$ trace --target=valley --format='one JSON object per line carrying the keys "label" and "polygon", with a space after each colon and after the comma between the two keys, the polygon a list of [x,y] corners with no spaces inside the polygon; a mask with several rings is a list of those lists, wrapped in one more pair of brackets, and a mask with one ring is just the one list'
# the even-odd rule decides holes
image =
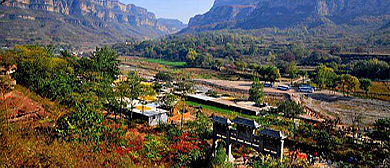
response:
{"label": "valley", "polygon": [[100,0],[5,0],[0,3],[0,167],[120,167],[241,168],[245,167],[258,168],[342,168],[346,167],[369,168],[390,168],[390,3],[385,0],[206,0],[202,1]]}

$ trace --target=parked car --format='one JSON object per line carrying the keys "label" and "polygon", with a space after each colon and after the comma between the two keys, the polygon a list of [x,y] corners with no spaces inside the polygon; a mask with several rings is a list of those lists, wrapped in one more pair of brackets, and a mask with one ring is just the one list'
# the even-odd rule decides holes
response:
{"label": "parked car", "polygon": [[287,91],[291,89],[289,86],[279,85],[277,88],[278,90]]}
{"label": "parked car", "polygon": [[298,92],[313,93],[314,93],[315,90],[314,87],[309,86],[305,86],[303,87],[299,87]]}
{"label": "parked car", "polygon": [[264,83],[264,87],[270,87],[271,88],[275,86],[271,83]]}

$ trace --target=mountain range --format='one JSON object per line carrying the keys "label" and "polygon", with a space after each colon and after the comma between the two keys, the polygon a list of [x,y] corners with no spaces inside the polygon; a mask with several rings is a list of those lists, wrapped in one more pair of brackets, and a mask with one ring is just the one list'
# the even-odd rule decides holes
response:
{"label": "mountain range", "polygon": [[186,25],[177,20],[167,19],[157,19],[154,13],[152,13],[143,8],[131,4],[127,5],[115,0],[8,0],[2,5],[0,5],[0,44],[13,44],[42,43],[47,44],[52,43],[70,45],[88,46],[90,44],[100,44],[122,42],[130,38],[143,39],[147,39],[159,37],[170,34],[175,33],[185,27]]}
{"label": "mountain range", "polygon": [[341,28],[348,31],[359,31],[363,33],[369,30],[376,30],[390,24],[390,0],[216,0],[212,8],[207,13],[190,18],[189,27],[185,29],[181,32],[198,32],[208,30],[233,29],[245,29],[278,28],[309,28],[326,27]]}

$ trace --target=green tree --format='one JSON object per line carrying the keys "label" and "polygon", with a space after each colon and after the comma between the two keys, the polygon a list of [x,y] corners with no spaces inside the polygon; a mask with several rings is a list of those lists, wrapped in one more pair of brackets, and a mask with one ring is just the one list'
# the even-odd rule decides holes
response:
{"label": "green tree", "polygon": [[260,66],[262,67],[258,67],[256,71],[259,76],[261,80],[268,82],[274,83],[275,81],[281,77],[280,73],[278,68],[274,66]]}
{"label": "green tree", "polygon": [[380,143],[377,147],[376,152],[376,158],[378,165],[378,167],[384,167],[389,166],[390,162],[390,118],[384,118],[382,119],[378,119],[374,124],[374,130],[368,135],[371,139],[380,141]]}
{"label": "green tree", "polygon": [[126,82],[129,86],[129,92],[127,96],[128,100],[129,98],[130,112],[130,117],[132,120],[133,116],[133,111],[135,107],[135,100],[139,98],[141,95],[141,80],[137,73],[135,72],[132,72],[128,73]]}
{"label": "green tree", "polygon": [[349,96],[351,92],[352,92],[359,88],[359,80],[355,77],[351,75],[347,74],[344,74],[340,75],[338,80],[339,82],[339,88],[340,86],[342,90],[344,95]]}
{"label": "green tree", "polygon": [[[283,101],[279,103],[278,104],[278,111],[283,113],[284,115],[284,117],[292,119],[293,122],[297,116],[304,113],[304,110],[302,106],[293,101],[287,100],[289,101]],[[296,127],[294,122],[294,124],[294,140],[295,138],[295,133]]]}
{"label": "green tree", "polygon": [[371,59],[369,60],[360,61],[356,63],[355,63],[353,67],[352,74],[357,76],[360,77],[372,79],[387,79],[389,78],[388,71],[390,68],[389,64],[383,61],[381,61],[377,59]]}
{"label": "green tree", "polygon": [[304,70],[299,70],[298,73],[303,79],[303,82],[305,85],[306,81],[306,80],[308,76],[308,72]]}
{"label": "green tree", "polygon": [[330,48],[330,49],[329,53],[333,55],[341,52],[342,51],[342,47],[339,45],[332,45]]}
{"label": "green tree", "polygon": [[186,108],[185,110],[185,101],[187,94],[194,92],[193,91],[193,84],[188,81],[188,78],[183,77],[182,80],[177,83],[176,92],[180,94],[180,97],[182,101],[183,105],[182,111],[181,114],[181,122],[180,126],[182,130],[183,127],[183,119]]}
{"label": "green tree", "polygon": [[11,79],[6,76],[1,76],[0,74],[0,98],[3,99],[6,93],[8,93],[11,89]]}
{"label": "green tree", "polygon": [[368,91],[369,93],[371,86],[372,88],[372,81],[369,79],[361,79],[359,80],[360,84],[360,88],[365,91],[367,98],[368,96]]}
{"label": "green tree", "polygon": [[112,95],[112,99],[110,99],[114,101],[110,102],[117,108],[114,108],[115,122],[117,119],[117,114],[118,114],[117,110],[119,109],[119,115],[122,115],[124,112],[124,108],[126,108],[128,104],[125,100],[127,97],[131,97],[131,90],[129,82],[125,81],[120,81],[116,83],[115,82],[113,89]]}
{"label": "green tree", "polygon": [[172,111],[173,107],[174,109],[175,103],[176,103],[178,99],[177,96],[171,93],[165,93],[161,100],[162,107],[168,109],[171,113]]}
{"label": "green tree", "polygon": [[253,82],[252,86],[249,91],[249,96],[250,94],[249,100],[254,101],[257,106],[261,106],[263,103],[263,99],[264,101],[265,94],[263,90],[264,86],[264,84],[260,82],[261,81],[257,78],[255,78]]}
{"label": "green tree", "polygon": [[336,77],[336,73],[333,71],[334,70],[323,65],[321,65],[316,69],[315,74],[315,81],[319,88],[324,89],[330,86],[334,78],[335,79]]}
{"label": "green tree", "polygon": [[318,143],[316,144],[320,149],[324,150],[328,150],[333,147],[334,147],[333,144],[334,144],[333,139],[325,130],[320,130],[314,137],[313,135],[313,139]]}
{"label": "green tree", "polygon": [[139,98],[141,102],[142,106],[142,113],[144,113],[145,109],[145,104],[146,106],[147,102],[152,101],[147,99],[150,97],[152,97],[156,95],[156,93],[154,89],[149,85],[141,84],[140,87],[139,94]]}
{"label": "green tree", "polygon": [[274,64],[274,63],[276,59],[276,55],[274,54],[270,51],[268,54],[267,58],[267,62],[272,63],[270,64]]}
{"label": "green tree", "polygon": [[297,77],[298,73],[298,69],[296,65],[296,62],[294,61],[292,62],[290,62],[287,67],[286,72],[288,74],[291,81],[291,85],[293,85],[293,79],[295,79]]}
{"label": "green tree", "polygon": [[236,64],[237,69],[241,70],[245,70],[246,66],[247,68],[247,63],[243,61],[237,61]]}
{"label": "green tree", "polygon": [[102,47],[104,48],[96,48],[96,53],[92,54],[90,58],[83,57],[80,61],[79,67],[76,67],[79,69],[84,71],[85,72],[91,71],[96,72],[103,75],[101,76],[104,78],[109,78],[112,82],[116,76],[117,77],[120,73],[118,56],[115,51],[110,48],[106,47]]}
{"label": "green tree", "polygon": [[186,57],[189,62],[189,64],[193,66],[196,65],[195,59],[196,61],[198,54],[195,50],[191,49],[188,51],[188,52]]}
{"label": "green tree", "polygon": [[84,93],[80,94],[76,93],[72,94],[73,100],[74,100],[70,107],[73,107],[72,112],[69,114],[62,116],[58,119],[56,128],[58,135],[66,140],[75,140],[79,142],[86,143],[92,142],[96,144],[100,143],[104,135],[102,132],[103,130],[102,122],[104,118],[101,112],[103,106],[100,101],[98,101],[99,98],[92,92],[88,93]]}
{"label": "green tree", "polygon": [[162,72],[161,71],[159,72],[155,75],[155,79],[162,81],[169,82],[173,80],[173,77],[170,73]]}

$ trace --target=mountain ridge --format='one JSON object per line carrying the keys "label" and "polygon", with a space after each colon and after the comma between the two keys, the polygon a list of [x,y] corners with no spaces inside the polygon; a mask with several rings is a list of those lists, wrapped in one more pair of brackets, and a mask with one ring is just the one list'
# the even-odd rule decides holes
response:
{"label": "mountain ridge", "polygon": [[256,29],[277,27],[278,28],[305,27],[311,28],[326,25],[338,26],[342,25],[353,26],[357,26],[378,29],[390,21],[390,1],[382,0],[216,0],[212,8],[207,12],[201,15],[197,15],[190,19],[189,27],[181,32],[198,32],[208,30],[233,29]]}
{"label": "mountain ridge", "polygon": [[[40,42],[49,43],[62,43],[66,44],[73,43],[81,43],[80,47],[86,43],[100,43],[98,44],[109,43],[122,42],[129,38],[146,39],[159,37],[177,32],[179,28],[159,22],[155,14],[144,8],[131,4],[127,5],[115,0],[52,0],[48,1],[44,0],[10,0],[0,6],[0,21],[2,30],[10,30],[0,32],[0,36],[6,39],[0,42],[3,44]],[[28,37],[26,41],[23,37]],[[79,34],[73,32],[78,32]]]}

